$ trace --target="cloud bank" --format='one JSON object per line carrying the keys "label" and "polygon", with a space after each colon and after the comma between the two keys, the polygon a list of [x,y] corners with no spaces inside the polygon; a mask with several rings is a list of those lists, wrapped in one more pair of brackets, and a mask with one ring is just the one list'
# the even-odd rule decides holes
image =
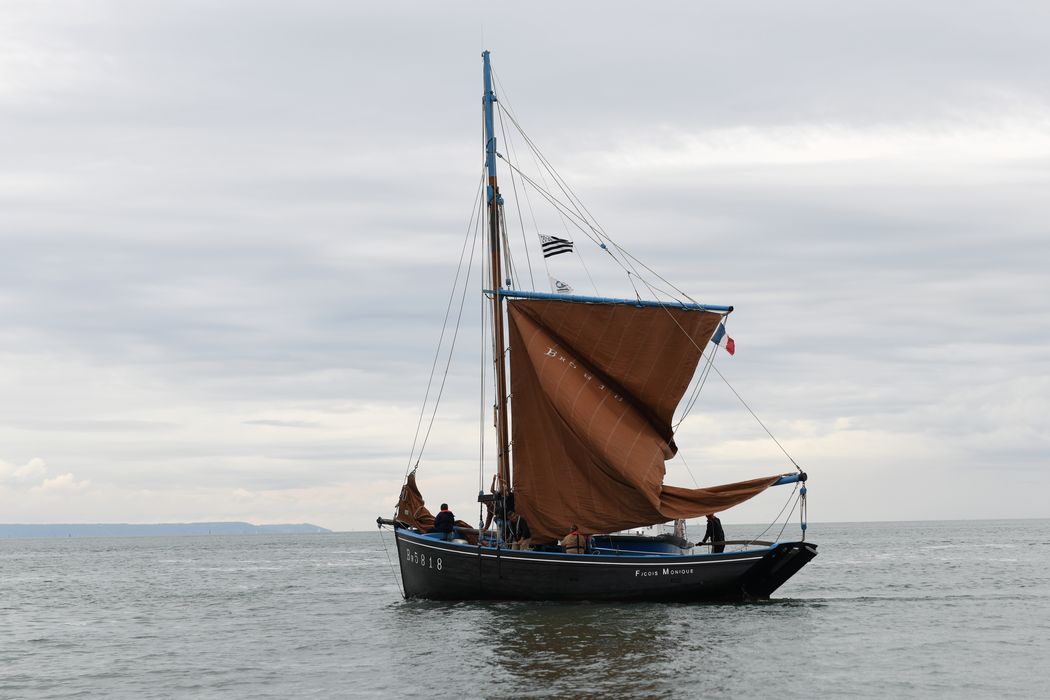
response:
{"label": "cloud bank", "polygon": [[[658,13],[619,3],[499,7],[480,19],[473,4],[199,3],[165,7],[100,1],[61,7],[36,3],[6,8],[0,71],[0,397],[0,508],[9,522],[211,520],[314,522],[334,529],[363,529],[390,512],[400,486],[479,172],[480,50],[492,49],[503,99],[616,240],[695,298],[737,306],[730,324],[739,351],[718,366],[811,475],[811,518],[821,520],[1044,516],[1041,492],[1050,486],[1050,332],[1043,307],[1050,256],[1050,101],[1048,9],[1040,3],[845,6],[839,3],[668,4]],[[478,398],[478,299],[471,298],[461,350],[419,473],[425,494],[470,518],[478,485],[478,426],[491,420]],[[668,482],[716,484],[791,468],[724,386],[713,380],[677,438],[683,455],[669,466]],[[577,245],[602,293],[633,297],[629,283],[581,239]],[[781,497],[771,495],[728,518],[760,522],[776,514]],[[580,290],[590,285],[583,269],[565,269]]]}

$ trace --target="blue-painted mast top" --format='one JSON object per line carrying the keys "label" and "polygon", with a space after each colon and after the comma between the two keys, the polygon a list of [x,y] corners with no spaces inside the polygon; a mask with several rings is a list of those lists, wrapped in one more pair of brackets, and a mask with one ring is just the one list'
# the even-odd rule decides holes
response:
{"label": "blue-painted mast top", "polygon": [[492,80],[490,58],[490,52],[486,50],[482,53],[484,68],[484,93],[483,100],[485,119],[486,149],[486,165],[489,182],[487,190],[487,201],[491,203],[498,196],[498,191],[495,187],[496,171],[496,138],[494,130],[494,104],[497,100],[492,87]]}

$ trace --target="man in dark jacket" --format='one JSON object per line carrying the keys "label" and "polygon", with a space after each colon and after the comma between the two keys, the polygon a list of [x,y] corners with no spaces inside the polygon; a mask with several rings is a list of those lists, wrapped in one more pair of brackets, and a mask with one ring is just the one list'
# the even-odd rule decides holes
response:
{"label": "man in dark jacket", "polygon": [[510,532],[511,548],[517,550],[522,550],[529,549],[531,545],[531,533],[524,517],[515,512],[510,512]]}
{"label": "man in dark jacket", "polygon": [[437,533],[444,533],[444,539],[451,539],[453,531],[453,527],[455,522],[455,516],[448,508],[447,503],[442,503],[440,512],[435,517],[433,526],[430,532]]}
{"label": "man in dark jacket", "polygon": [[704,544],[710,540],[712,544],[712,553],[720,553],[724,551],[725,547],[725,535],[720,520],[713,514],[707,514],[707,528],[703,539],[700,544]]}

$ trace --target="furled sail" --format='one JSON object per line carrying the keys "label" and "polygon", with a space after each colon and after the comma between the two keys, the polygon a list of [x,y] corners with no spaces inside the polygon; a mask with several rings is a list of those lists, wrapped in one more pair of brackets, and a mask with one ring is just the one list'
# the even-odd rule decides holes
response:
{"label": "furled sail", "polygon": [[[396,521],[410,527],[418,529],[424,532],[429,532],[433,527],[435,518],[427,507],[415,481],[415,471],[413,470],[409,475],[400,493],[397,508]],[[462,520],[455,520],[455,526],[460,529],[458,534],[472,544],[476,544],[478,540],[477,532],[471,528],[469,524]]]}
{"label": "furled sail", "polygon": [[688,386],[705,347],[722,317],[719,313],[673,306],[588,303],[559,300],[520,299],[508,301],[513,417],[513,485],[518,510],[525,515],[536,542],[561,538],[574,523],[584,532],[610,532],[719,511],[749,499],[777,481],[777,476],[705,489],[688,489],[664,486],[665,461],[676,453],[671,424],[673,413]]}
{"label": "furled sail", "polygon": [[433,527],[435,519],[430,510],[425,507],[425,502],[418,488],[415,478],[414,469],[409,475],[403,487],[398,500],[396,520],[410,527],[416,528],[425,532]]}

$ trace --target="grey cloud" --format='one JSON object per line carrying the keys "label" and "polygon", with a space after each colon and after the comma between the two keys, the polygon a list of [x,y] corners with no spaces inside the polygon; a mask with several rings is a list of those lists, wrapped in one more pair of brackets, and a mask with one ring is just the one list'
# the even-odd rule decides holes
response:
{"label": "grey cloud", "polygon": [[[1045,396],[1031,389],[1050,373],[1046,316],[1050,158],[1009,156],[944,163],[875,155],[827,162],[647,163],[646,157],[681,155],[694,137],[725,138],[720,129],[744,128],[786,139],[784,128],[865,134],[895,130],[921,140],[967,128],[994,130],[1015,121],[1046,131],[1050,92],[1046,71],[1048,11],[1043,5],[774,3],[756,5],[672,3],[644,11],[625,3],[495,7],[481,20],[473,3],[404,3],[381,7],[329,2],[149,5],[97,2],[62,11],[41,5],[16,12],[5,35],[30,58],[4,62],[0,87],[0,240],[0,351],[7,373],[0,376],[0,459],[23,464],[36,456],[91,483],[139,488],[284,489],[401,477],[480,172],[479,133],[481,24],[494,55],[503,99],[616,239],[694,297],[738,306],[729,324],[739,352],[718,364],[782,438],[802,420],[827,439],[863,432],[932,440],[968,474],[998,466],[1028,470],[1046,459]],[[471,294],[428,460],[442,479],[474,469],[478,414],[480,296]],[[721,440],[762,437],[732,396],[713,379],[696,413],[716,420]],[[621,273],[583,250],[602,293],[634,295]],[[705,435],[683,434],[683,449],[698,449]],[[859,494],[847,509],[875,512]]]}

